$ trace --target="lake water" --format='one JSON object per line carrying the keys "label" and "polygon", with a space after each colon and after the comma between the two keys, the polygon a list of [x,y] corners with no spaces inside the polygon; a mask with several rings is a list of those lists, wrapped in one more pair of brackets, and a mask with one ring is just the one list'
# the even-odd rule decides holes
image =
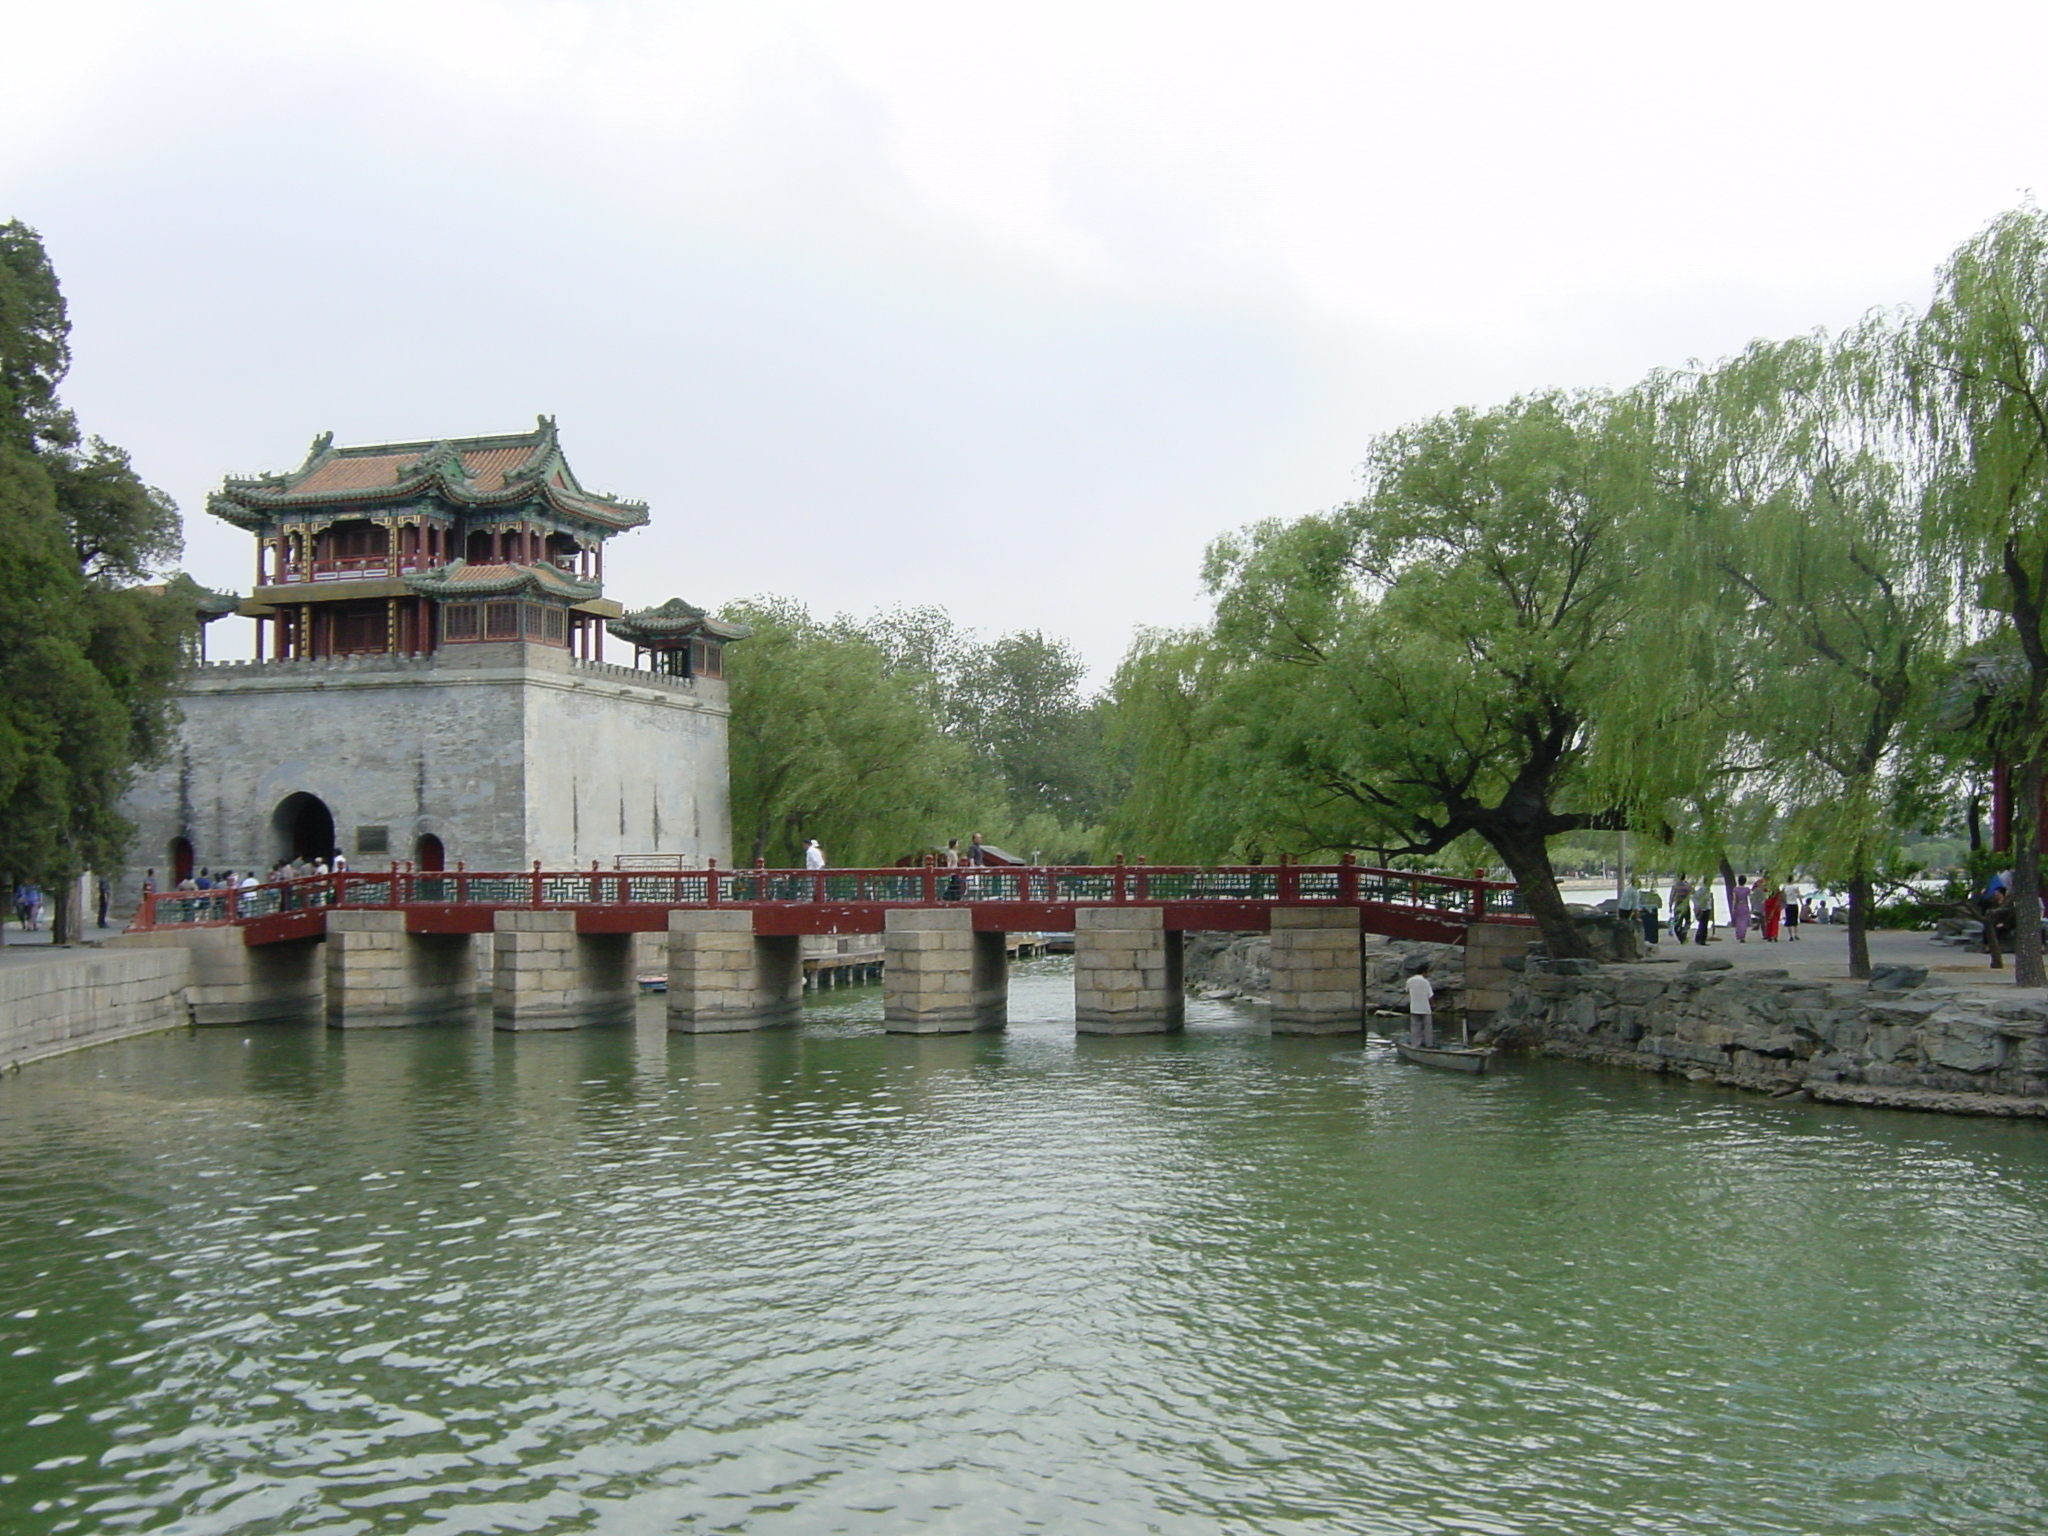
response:
{"label": "lake water", "polygon": [[905,1532],[2016,1533],[2048,1530],[2048,1131],[1806,1105],[1558,1064],[1514,1064],[1480,1081],[1404,1066],[1379,1046],[1269,1038],[1255,1011],[1199,1003],[1179,1036],[1077,1040],[1061,961],[1020,966],[1005,1035],[885,1037],[875,990],[831,994],[800,1031],[671,1038],[652,1011],[639,1028],[513,1036],[467,1027],[382,1031],[227,1029],[130,1041],[38,1065],[0,1082],[0,1531],[29,1533]]}

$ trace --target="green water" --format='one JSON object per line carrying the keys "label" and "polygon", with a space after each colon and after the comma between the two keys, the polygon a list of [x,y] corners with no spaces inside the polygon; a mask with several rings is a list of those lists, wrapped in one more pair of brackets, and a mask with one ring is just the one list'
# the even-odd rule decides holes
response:
{"label": "green water", "polygon": [[350,1533],[388,1532],[2042,1532],[2048,1521],[2048,1131],[1800,1105],[1558,1065],[1514,1066],[1482,1081],[1408,1067],[1358,1042],[1272,1040],[1252,1013],[1204,1004],[1180,1036],[1077,1041],[1058,962],[1020,968],[1007,1034],[918,1040],[883,1036],[875,992],[835,994],[800,1032],[671,1038],[659,1027],[511,1037],[479,1028],[221,1030],[127,1042],[36,1066],[0,1083],[0,1532]]}

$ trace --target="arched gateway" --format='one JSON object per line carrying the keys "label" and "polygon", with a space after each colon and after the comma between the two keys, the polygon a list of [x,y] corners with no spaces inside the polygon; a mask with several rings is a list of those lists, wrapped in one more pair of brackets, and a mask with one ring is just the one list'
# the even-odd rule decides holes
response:
{"label": "arched gateway", "polygon": [[271,816],[273,857],[269,862],[303,861],[309,864],[321,860],[331,861],[338,850],[333,815],[327,804],[318,797],[306,792],[295,792],[278,803]]}

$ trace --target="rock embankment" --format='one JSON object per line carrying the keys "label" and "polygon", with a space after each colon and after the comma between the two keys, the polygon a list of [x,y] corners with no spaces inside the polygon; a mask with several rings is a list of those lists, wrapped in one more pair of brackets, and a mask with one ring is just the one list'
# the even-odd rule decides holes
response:
{"label": "rock embankment", "polygon": [[[1202,998],[1268,1002],[1271,986],[1270,940],[1267,934],[1207,933],[1189,933],[1185,939],[1183,975],[1185,990]],[[1413,966],[1428,958],[1440,1010],[1447,1011],[1460,1006],[1464,975],[1464,951],[1460,945],[1393,941],[1370,934],[1365,939],[1363,962],[1366,970],[1366,1007],[1369,1012],[1406,1013],[1405,981]]]}
{"label": "rock embankment", "polygon": [[1493,1022],[1501,1043],[1580,1060],[1665,1072],[1786,1096],[1963,1113],[2048,1118],[2048,997],[2003,996],[1980,989],[1930,985],[1924,967],[1893,967],[1864,984],[1795,979],[1785,970],[1734,970],[1726,960],[1697,959],[1685,967],[1612,965],[1531,956],[1505,1010]]}

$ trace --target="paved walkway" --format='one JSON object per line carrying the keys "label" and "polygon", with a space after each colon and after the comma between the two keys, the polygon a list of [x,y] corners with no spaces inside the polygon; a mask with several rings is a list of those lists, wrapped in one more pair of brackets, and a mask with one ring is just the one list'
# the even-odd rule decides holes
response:
{"label": "paved walkway", "polygon": [[51,945],[51,933],[47,923],[40,929],[25,932],[11,922],[6,929],[4,946],[0,946],[0,965],[40,964],[71,957],[122,931],[125,922],[119,926],[111,926],[105,929],[87,928],[82,947],[60,949]]}
{"label": "paved walkway", "polygon": [[[1731,930],[1719,929],[1704,949],[1692,944],[1676,945],[1667,932],[1652,952],[1652,963],[1681,964],[1703,957],[1729,960],[1743,969],[1783,969],[1800,978],[1849,982],[1846,928],[1833,925],[1801,925],[1799,942],[1765,943],[1754,929],[1744,943],[1736,943]],[[1881,930],[1868,935],[1872,965],[1900,964],[1928,966],[1931,980],[1953,985],[1977,985],[2012,988],[2011,956],[2004,956],[2004,969],[1992,970],[1985,955],[1935,941],[1931,934],[1914,931]]]}

